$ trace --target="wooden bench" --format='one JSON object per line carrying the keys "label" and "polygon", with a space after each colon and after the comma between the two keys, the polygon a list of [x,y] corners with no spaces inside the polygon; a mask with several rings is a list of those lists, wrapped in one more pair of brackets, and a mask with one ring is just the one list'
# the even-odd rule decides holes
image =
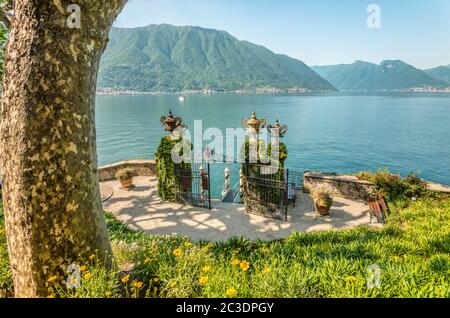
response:
{"label": "wooden bench", "polygon": [[367,203],[368,203],[370,214],[370,222],[371,224],[373,218],[374,218],[380,223],[384,224],[386,215],[388,213],[389,209],[388,205],[386,204],[385,200],[381,194],[382,193],[378,193],[376,197],[376,198],[369,199]]}

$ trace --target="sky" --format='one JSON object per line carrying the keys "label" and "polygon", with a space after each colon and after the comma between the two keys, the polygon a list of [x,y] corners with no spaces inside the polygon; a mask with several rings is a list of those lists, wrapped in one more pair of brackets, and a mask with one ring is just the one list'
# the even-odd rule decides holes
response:
{"label": "sky", "polygon": [[[134,27],[165,23],[180,26],[191,25],[227,31],[240,40],[246,40],[266,47],[276,53],[284,54],[300,60],[311,66],[349,63],[360,60],[376,63],[386,60],[400,59],[419,68],[427,68],[450,64],[450,0],[279,0],[130,0],[115,22],[116,27]],[[378,4],[380,20],[373,20],[373,12],[366,12],[370,4]],[[373,23],[369,29],[367,22],[370,15],[370,21],[380,22],[377,29]]]}

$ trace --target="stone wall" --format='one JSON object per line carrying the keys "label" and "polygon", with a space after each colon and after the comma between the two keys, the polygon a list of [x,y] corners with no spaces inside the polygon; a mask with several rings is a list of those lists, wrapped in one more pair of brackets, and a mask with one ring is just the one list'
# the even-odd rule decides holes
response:
{"label": "stone wall", "polygon": [[363,201],[367,200],[368,194],[374,189],[374,185],[371,182],[359,180],[354,176],[331,173],[313,172],[308,171],[304,173],[304,190],[309,193],[317,191],[325,191],[332,195],[342,197],[350,198]]}
{"label": "stone wall", "polygon": [[115,179],[115,173],[120,169],[130,167],[134,169],[137,175],[142,176],[152,176],[156,175],[156,164],[154,160],[126,160],[128,161],[123,161],[116,163],[104,166],[98,168],[99,176],[100,181],[105,181]]}

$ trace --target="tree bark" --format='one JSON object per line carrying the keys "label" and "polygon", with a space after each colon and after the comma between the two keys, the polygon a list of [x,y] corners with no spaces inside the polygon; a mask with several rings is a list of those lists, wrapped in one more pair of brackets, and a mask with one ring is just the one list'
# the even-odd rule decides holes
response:
{"label": "tree bark", "polygon": [[[5,69],[1,110],[0,140],[1,169],[4,176],[3,196],[8,247],[16,297],[46,297],[49,292],[48,277],[56,275],[63,282],[68,266],[95,253],[107,266],[110,262],[111,250],[101,204],[98,182],[94,109],[97,73],[101,56],[107,44],[109,29],[127,0],[21,0],[16,2],[10,37],[5,56]],[[67,22],[69,15],[66,8],[74,2],[81,8],[81,28],[69,28]]]}

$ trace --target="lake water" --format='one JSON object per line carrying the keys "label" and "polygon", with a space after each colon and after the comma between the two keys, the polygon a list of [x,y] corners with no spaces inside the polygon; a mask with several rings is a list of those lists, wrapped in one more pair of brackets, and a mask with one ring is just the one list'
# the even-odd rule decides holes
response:
{"label": "lake water", "polygon": [[[450,185],[450,94],[397,94],[370,95],[327,94],[294,96],[274,95],[247,95],[221,94],[209,96],[201,95],[190,95],[188,101],[180,102],[176,95],[150,96],[98,96],[96,110],[98,158],[100,166],[126,159],[152,159],[161,137],[165,134],[159,120],[170,108],[176,116],[181,116],[189,128],[193,128],[194,120],[203,119],[203,130],[212,127],[219,127],[225,133],[225,128],[241,128],[241,119],[249,117],[251,111],[256,111],[258,117],[264,117],[271,123],[278,119],[290,127],[284,141],[288,145],[289,156],[285,166],[296,171],[317,170],[329,172],[352,173],[362,170],[374,170],[386,166],[392,171],[405,174],[411,171],[420,173],[422,178]],[[223,167],[219,166],[213,168],[214,194],[219,193],[223,178]],[[232,173],[236,180],[236,169]]]}

